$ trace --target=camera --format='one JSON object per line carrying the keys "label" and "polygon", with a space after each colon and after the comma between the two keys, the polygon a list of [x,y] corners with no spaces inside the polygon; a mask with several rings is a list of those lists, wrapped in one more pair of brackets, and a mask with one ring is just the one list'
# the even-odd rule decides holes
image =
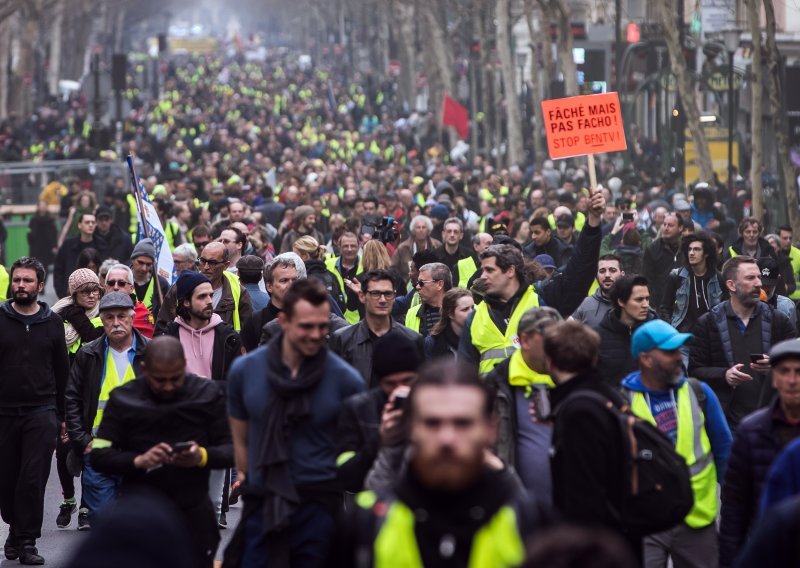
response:
{"label": "camera", "polygon": [[373,239],[377,239],[386,244],[395,242],[397,238],[397,233],[396,228],[397,224],[394,218],[389,216],[385,216],[381,218],[375,217],[364,219],[361,229],[361,234],[371,234]]}

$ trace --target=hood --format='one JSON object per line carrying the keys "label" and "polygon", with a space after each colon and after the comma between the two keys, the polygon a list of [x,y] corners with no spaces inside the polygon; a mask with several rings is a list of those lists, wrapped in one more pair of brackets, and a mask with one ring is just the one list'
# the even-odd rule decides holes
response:
{"label": "hood", "polygon": [[616,309],[611,309],[606,315],[601,323],[601,327],[604,327],[610,331],[616,333],[627,333],[631,335],[640,325],[657,318],[657,314],[652,308],[648,308],[648,315],[646,320],[633,327],[631,327],[621,321]]}
{"label": "hood", "polygon": [[328,271],[324,261],[320,260],[309,260],[305,262],[305,266],[307,274],[322,274]]}
{"label": "hood", "polygon": [[213,331],[216,326],[223,322],[222,318],[217,313],[213,313],[209,323],[201,329],[197,330],[192,327],[187,323],[180,316],[176,317],[174,321],[178,324],[179,327],[189,332],[194,336],[195,334],[200,335]]}
{"label": "hood", "polygon": [[[35,316],[32,323],[40,323],[49,320],[53,312],[52,311],[46,302],[38,301],[40,309]],[[24,323],[23,321],[23,317],[11,307],[12,300],[8,300],[2,304],[2,309],[11,318]]]}
{"label": "hood", "polygon": [[592,295],[592,297],[602,304],[609,304],[610,306],[610,300],[604,297],[600,288],[598,287]]}
{"label": "hood", "polygon": [[[655,391],[647,388],[641,381],[641,371],[636,371],[627,375],[622,381],[622,386],[627,389],[635,392],[639,392],[653,395],[654,394],[661,394],[667,391]],[[686,380],[685,374],[678,383],[672,387],[672,390],[677,390],[683,385]]]}

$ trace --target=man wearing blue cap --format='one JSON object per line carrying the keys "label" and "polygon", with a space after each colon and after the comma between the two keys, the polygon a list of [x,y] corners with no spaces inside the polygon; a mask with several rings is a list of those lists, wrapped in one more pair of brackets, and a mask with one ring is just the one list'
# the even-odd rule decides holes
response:
{"label": "man wearing blue cap", "polygon": [[677,453],[685,458],[691,475],[694,498],[694,506],[682,523],[670,530],[646,537],[644,543],[644,564],[648,567],[666,567],[670,556],[675,566],[717,566],[718,552],[718,541],[715,521],[718,513],[717,480],[723,477],[732,441],[732,437],[720,403],[708,384],[685,377],[680,347],[694,336],[688,333],[681,333],[662,320],[653,320],[642,325],[633,333],[630,353],[638,361],[640,370],[629,374],[622,382],[623,389],[630,401],[632,413],[654,425],[675,443]]}

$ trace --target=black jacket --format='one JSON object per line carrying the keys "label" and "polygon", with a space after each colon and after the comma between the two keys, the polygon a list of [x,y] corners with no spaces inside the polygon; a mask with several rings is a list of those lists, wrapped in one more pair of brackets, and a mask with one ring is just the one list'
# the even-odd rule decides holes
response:
{"label": "black jacket", "polygon": [[[341,357],[358,372],[370,388],[378,385],[378,378],[373,373],[373,346],[372,335],[365,319],[356,324],[339,330],[330,336],[329,349]],[[424,359],[424,339],[422,335],[392,320],[390,329],[402,333],[410,340],[416,343],[420,360]]]}
{"label": "black jacket", "polygon": [[[729,367],[728,357],[732,357],[732,353],[726,354],[726,345],[730,344],[730,338],[722,339],[717,324],[714,319],[715,310],[730,310],[730,300],[717,306],[699,319],[692,329],[695,338],[690,344],[689,375],[708,383],[717,396],[730,423],[735,424],[740,418],[756,409],[767,405],[773,395],[774,390],[768,380],[763,380],[761,389],[756,398],[751,400],[752,391],[741,388],[735,389],[729,385],[725,379],[725,373]],[[796,337],[796,333],[792,322],[783,314],[774,309],[772,313],[772,324],[769,333],[769,345],[774,345],[778,342]],[[749,367],[749,361],[746,362],[745,373]]]}
{"label": "black jacket", "polygon": [[[215,381],[226,381],[228,371],[234,359],[241,354],[242,344],[239,334],[229,325],[223,322],[215,326],[214,331],[215,335],[214,340],[212,358],[212,375],[211,379]],[[156,330],[154,336],[163,335],[172,336],[179,339],[180,327],[177,322],[173,321],[167,324],[164,331]]]}
{"label": "black jacket", "polygon": [[252,314],[247,320],[242,322],[241,337],[244,349],[249,352],[255,349],[259,346],[263,328],[269,323],[276,319],[278,315],[282,310],[276,307],[271,300],[266,307]]}
{"label": "black jacket", "polygon": [[657,319],[656,313],[650,309],[646,321],[631,327],[621,321],[617,310],[612,309],[606,315],[597,329],[601,339],[598,363],[598,370],[602,375],[603,381],[610,386],[617,388],[620,384],[621,379],[631,372],[638,370],[638,362],[632,357],[630,349],[632,335],[637,328],[647,321]]}
{"label": "black jacket", "polygon": [[553,259],[556,266],[562,269],[569,261],[575,252],[575,247],[567,244],[562,241],[553,233],[549,242],[544,247],[538,247],[533,241],[523,248],[523,252],[527,257],[532,259],[537,256],[543,254],[550,255]]}
{"label": "black jacket", "polygon": [[78,258],[81,252],[87,248],[93,248],[99,251],[99,242],[95,239],[88,243],[82,243],[79,236],[65,239],[61,246],[58,250],[54,262],[53,276],[55,292],[60,299],[68,296],[68,279],[72,272],[76,270]]}
{"label": "black jacket", "polygon": [[57,246],[58,232],[55,221],[49,214],[41,215],[36,214],[30,219],[28,227],[29,231],[27,237],[30,255],[40,260],[45,267],[52,263],[54,259],[54,254],[53,249]]}
{"label": "black jacket", "polygon": [[346,400],[340,413],[337,431],[338,455],[353,451],[355,455],[339,466],[337,472],[337,477],[344,490],[355,493],[364,490],[364,481],[380,449],[380,435],[379,430],[383,409],[388,397],[379,386],[368,391],[357,394]]}
{"label": "black jacket", "polygon": [[651,295],[650,302],[651,306],[660,306],[664,292],[667,278],[672,269],[680,267],[682,262],[679,244],[675,244],[674,251],[663,238],[659,237],[652,242],[645,250],[642,261],[642,275],[648,279],[648,287]]}
{"label": "black jacket", "polygon": [[[69,373],[69,378],[66,390],[66,403],[65,418],[69,437],[78,455],[82,455],[85,448],[92,440],[92,428],[97,413],[98,403],[106,360],[106,337],[104,335],[79,349]],[[135,338],[135,348],[132,366],[137,378],[141,373],[141,362],[144,348],[149,341],[137,331],[133,330]]]}
{"label": "black jacket", "polygon": [[45,407],[53,407],[62,421],[64,414],[64,397],[69,368],[69,361],[65,339],[63,320],[43,302],[39,302],[40,309],[28,323],[13,308],[11,299],[0,305],[0,397],[0,415],[21,415]]}
{"label": "black jacket", "polygon": [[779,400],[775,398],[769,406],[755,412],[744,419],[736,430],[721,495],[722,508],[719,540],[720,550],[720,565],[724,567],[732,566],[739,552],[744,546],[757,518],[762,490],[771,466],[774,461],[785,446],[775,429],[776,421],[774,417]]}
{"label": "black jacket", "polygon": [[305,262],[307,277],[319,280],[324,285],[330,296],[338,301],[343,297],[342,292],[337,279],[327,268],[325,264],[322,260],[310,260]]}
{"label": "black jacket", "polygon": [[[227,468],[233,466],[233,448],[226,413],[224,393],[214,382],[187,374],[183,388],[174,401],[163,401],[154,397],[146,380],[134,380],[113,390],[110,395],[91,455],[92,467],[103,473],[122,476],[123,490],[138,485],[145,485],[160,490],[181,509],[192,509],[206,502],[210,507],[208,482],[210,470]],[[169,465],[147,472],[134,467],[134,458],[161,442],[171,444],[193,440],[207,450],[208,460],[205,467],[181,468]],[[97,439],[109,442],[111,446],[97,447]]]}
{"label": "black jacket", "polygon": [[133,243],[129,233],[125,232],[122,228],[112,223],[108,235],[101,235],[97,230],[93,236],[99,247],[99,251],[103,260],[111,258],[118,260],[121,263],[127,263],[133,250]]}
{"label": "black jacket", "polygon": [[622,500],[623,446],[618,419],[607,409],[592,400],[583,399],[574,401],[563,407],[564,402],[579,391],[595,391],[607,398],[620,408],[626,404],[620,393],[606,384],[596,370],[589,370],[554,388],[550,397],[554,413],[551,466],[554,504],[567,521],[582,525],[601,526],[622,532],[613,510],[618,510]]}

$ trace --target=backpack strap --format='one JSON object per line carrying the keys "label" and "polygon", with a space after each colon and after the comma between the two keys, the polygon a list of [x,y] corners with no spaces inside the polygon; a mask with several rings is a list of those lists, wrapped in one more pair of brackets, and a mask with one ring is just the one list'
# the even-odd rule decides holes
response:
{"label": "backpack strap", "polygon": [[695,378],[687,377],[687,380],[697,399],[703,412],[704,416],[706,412],[707,401],[707,397],[702,387],[701,381]]}

